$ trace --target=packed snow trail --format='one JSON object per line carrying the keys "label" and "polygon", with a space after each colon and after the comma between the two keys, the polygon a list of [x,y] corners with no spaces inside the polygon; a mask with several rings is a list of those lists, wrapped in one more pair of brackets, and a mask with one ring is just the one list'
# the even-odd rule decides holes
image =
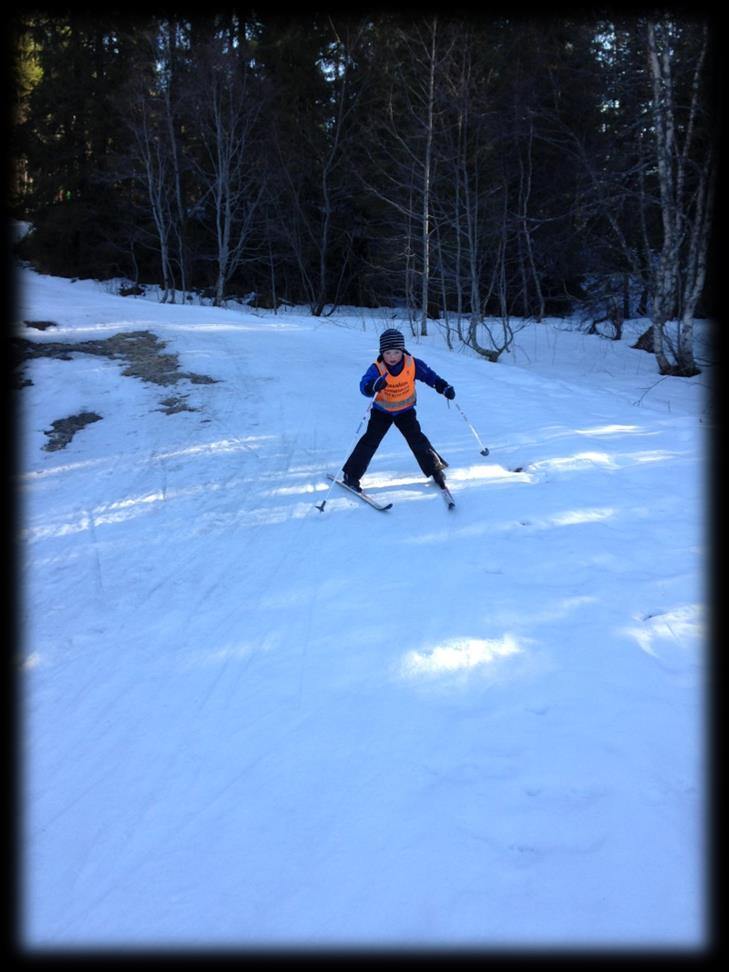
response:
{"label": "packed snow trail", "polygon": [[[217,384],[184,387],[191,410],[168,416],[158,407],[165,390],[122,375],[119,364],[101,358],[35,359],[27,369],[34,384],[20,392],[22,804],[22,938],[29,947],[243,946],[698,947],[704,939],[704,816],[703,440],[693,386],[676,380],[660,390],[672,403],[632,404],[651,379],[638,352],[610,348],[609,379],[599,359],[591,372],[543,376],[536,367],[494,366],[426,344],[411,348],[447,378],[492,452],[484,459],[462,419],[428,388],[418,389],[422,427],[446,459],[458,511],[449,515],[394,429],[384,441],[362,484],[394,507],[376,518],[354,497],[333,491],[323,516],[315,508],[351,439],[365,401],[356,386],[376,347],[376,330],[347,322],[156,304],[107,295],[100,286],[25,275],[21,319],[55,320],[60,327],[33,340],[74,340],[142,327],[159,335],[187,368],[216,378]],[[57,454],[42,451],[51,421],[84,407],[103,415]]]}

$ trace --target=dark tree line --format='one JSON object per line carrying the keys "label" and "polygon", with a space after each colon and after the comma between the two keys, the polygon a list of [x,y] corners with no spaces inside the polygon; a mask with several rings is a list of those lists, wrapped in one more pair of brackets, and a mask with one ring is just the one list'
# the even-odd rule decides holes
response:
{"label": "dark tree line", "polygon": [[494,360],[511,344],[513,319],[580,312],[590,328],[609,326],[617,338],[626,316],[651,316],[650,340],[662,373],[695,374],[691,321],[712,311],[707,280],[717,164],[716,63],[707,22],[660,15],[619,19],[548,17],[538,19],[425,17],[234,14],[158,17],[27,14],[16,19],[13,213],[35,225],[22,254],[47,272],[161,283],[165,301],[205,292],[217,305],[234,296],[274,308],[280,301],[308,304],[313,315],[329,314],[340,304],[405,306],[421,334],[437,316],[452,343],[465,343]]}

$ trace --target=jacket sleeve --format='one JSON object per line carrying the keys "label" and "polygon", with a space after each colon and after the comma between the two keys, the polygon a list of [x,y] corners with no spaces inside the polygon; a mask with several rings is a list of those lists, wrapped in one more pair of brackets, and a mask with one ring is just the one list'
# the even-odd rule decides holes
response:
{"label": "jacket sleeve", "polygon": [[376,365],[372,363],[361,379],[360,384],[360,390],[363,395],[370,398],[374,397],[374,393],[372,389],[373,382],[379,377],[380,373]]}
{"label": "jacket sleeve", "polygon": [[446,387],[447,388],[449,383],[432,370],[425,362],[418,358],[414,358],[416,369],[416,380],[420,380],[436,390],[441,395]]}

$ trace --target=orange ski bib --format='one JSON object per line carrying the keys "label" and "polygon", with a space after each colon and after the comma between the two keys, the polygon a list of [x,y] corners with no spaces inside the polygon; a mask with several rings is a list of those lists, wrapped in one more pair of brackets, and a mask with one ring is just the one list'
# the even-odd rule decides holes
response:
{"label": "orange ski bib", "polygon": [[387,375],[387,386],[375,396],[375,401],[377,405],[389,412],[397,412],[413,406],[416,402],[415,375],[415,363],[413,357],[405,354],[403,368],[399,375],[393,376],[382,362],[376,361],[375,363],[381,375]]}

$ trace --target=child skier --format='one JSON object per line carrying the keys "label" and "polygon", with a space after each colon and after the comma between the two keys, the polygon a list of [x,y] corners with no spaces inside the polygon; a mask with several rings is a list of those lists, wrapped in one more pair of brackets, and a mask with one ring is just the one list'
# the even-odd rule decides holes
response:
{"label": "child skier", "polygon": [[455,398],[454,388],[431,369],[421,360],[410,355],[405,348],[404,335],[396,329],[387,329],[381,334],[379,344],[380,354],[361,378],[360,387],[362,395],[375,398],[367,428],[343,466],[343,480],[347,486],[361,493],[360,480],[387,431],[394,424],[405,438],[425,477],[432,477],[439,486],[445,487],[444,469],[448,464],[436,451],[422,431],[415,412],[416,393],[415,380],[422,381],[450,400]]}

